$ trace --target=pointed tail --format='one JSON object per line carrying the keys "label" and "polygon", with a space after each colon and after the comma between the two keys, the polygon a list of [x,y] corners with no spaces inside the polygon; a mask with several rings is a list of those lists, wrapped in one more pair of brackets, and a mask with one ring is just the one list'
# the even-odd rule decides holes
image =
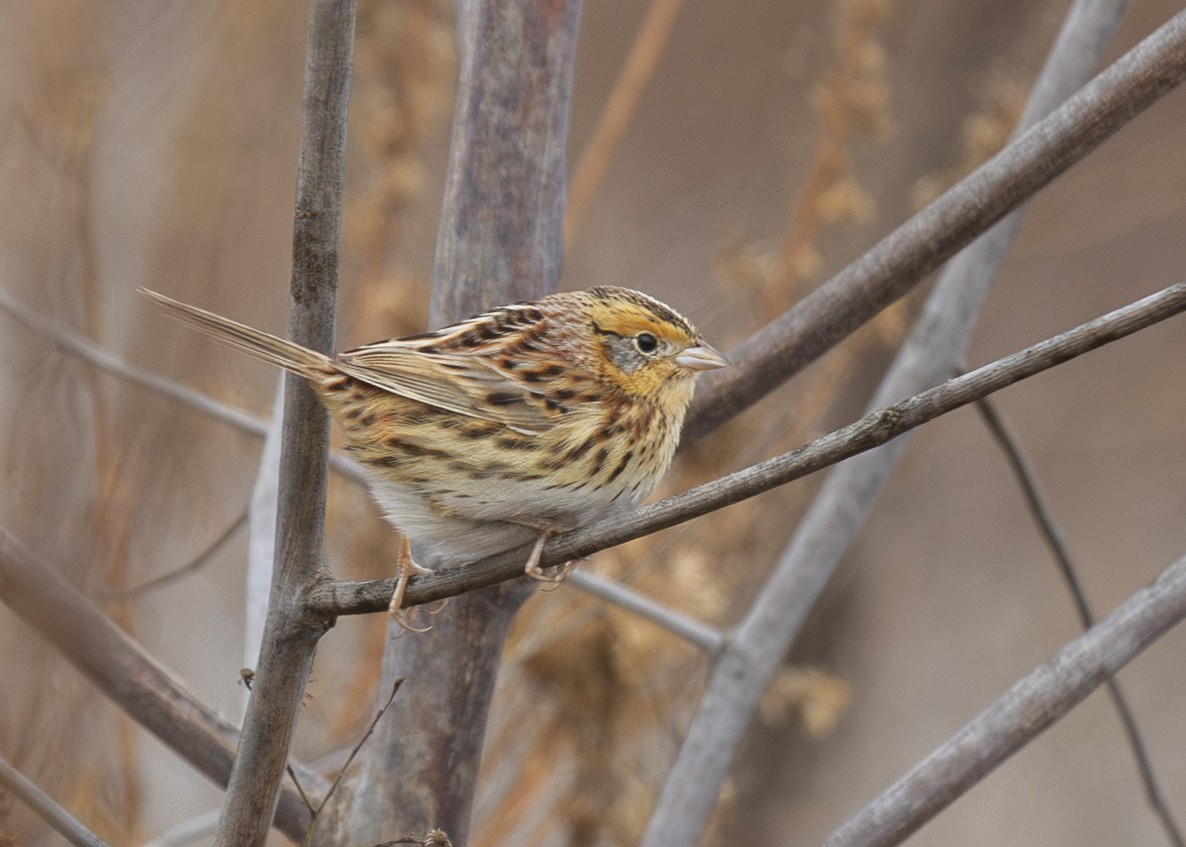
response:
{"label": "pointed tail", "polygon": [[306,378],[316,380],[332,367],[332,360],[325,355],[289,341],[193,306],[188,305],[140,286],[137,290],[160,305],[169,316],[215,338],[228,346]]}

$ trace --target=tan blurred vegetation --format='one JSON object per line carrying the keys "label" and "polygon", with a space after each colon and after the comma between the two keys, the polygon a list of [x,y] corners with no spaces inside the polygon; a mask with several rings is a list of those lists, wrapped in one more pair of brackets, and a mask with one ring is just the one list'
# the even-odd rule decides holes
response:
{"label": "tan blurred vegetation", "polygon": [[[656,62],[571,244],[564,286],[624,283],[675,303],[726,349],[797,299],[1003,143],[1064,11],[1063,3],[894,3],[884,0],[791,4],[768,1],[745,4],[682,3],[669,29],[654,28]],[[275,374],[165,323],[133,294],[141,283],[270,330],[284,326],[303,50],[303,14],[287,3],[171,5],[15,0],[0,9],[0,282],[14,298],[130,359],[262,416],[270,413]],[[713,843],[813,843],[1075,631],[1074,616],[1002,463],[971,413],[924,430],[766,702],[727,792]],[[5,450],[0,522],[87,592],[206,700],[236,720],[239,714],[245,541],[240,533],[208,566],[167,587],[117,602],[103,594],[186,564],[242,513],[255,475],[258,441],[94,372],[0,315],[0,440]],[[635,844],[699,695],[707,660],[672,635],[566,586],[534,597],[516,621],[488,736],[474,837],[482,845],[622,845]],[[1001,399],[1033,453],[1101,611],[1146,582],[1186,546],[1186,468],[1182,460],[1181,327],[1171,324],[1010,391]],[[339,345],[423,329],[452,104],[455,52],[447,0],[361,1],[353,83]],[[1172,95],[1038,198],[981,323],[974,361],[1003,354],[1180,278],[1186,263],[1186,99]],[[136,843],[217,804],[221,794],[130,723],[11,615],[0,610],[6,680],[0,700],[0,750],[112,843]],[[1117,724],[1097,697],[918,835],[913,844],[1158,843]],[[783,548],[815,485],[809,480],[594,558],[588,565],[688,614],[722,624],[738,618]],[[801,442],[854,416],[910,322],[912,302],[891,309],[795,382],[684,455],[662,490],[677,491]],[[374,713],[384,620],[344,619],[322,644],[294,755],[307,762],[349,746]],[[646,3],[586,2],[573,106],[571,160],[577,162],[644,16]],[[1184,796],[1182,634],[1175,633],[1125,674],[1170,798]],[[334,571],[346,579],[388,576],[396,542],[361,490],[336,478],[328,507]],[[1177,10],[1160,1],[1133,9],[1113,56]],[[46,844],[33,817],[11,802],[0,807],[0,838]]]}

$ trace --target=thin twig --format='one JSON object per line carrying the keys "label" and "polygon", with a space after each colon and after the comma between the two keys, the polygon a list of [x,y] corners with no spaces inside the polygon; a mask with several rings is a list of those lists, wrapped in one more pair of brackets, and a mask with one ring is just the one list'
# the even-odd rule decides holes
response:
{"label": "thin twig", "polygon": [[603,578],[584,570],[577,569],[568,575],[567,582],[584,591],[598,597],[657,625],[702,648],[710,654],[715,654],[722,649],[725,637],[718,629],[667,607],[615,581]]}
{"label": "thin twig", "polygon": [[265,424],[244,412],[224,405],[193,389],[126,362],[117,356],[14,301],[4,290],[0,288],[0,307],[19,323],[49,340],[60,349],[99,369],[120,379],[189,407],[213,419],[258,436],[264,435]]}
{"label": "thin twig", "polygon": [[[150,371],[130,364],[96,344],[19,304],[0,287],[0,307],[19,323],[55,344],[59,349],[100,370],[126,382],[180,404],[212,419],[260,438],[266,435],[268,424],[244,411],[226,405],[194,389]],[[367,478],[361,466],[348,456],[334,453],[330,458],[330,465],[337,472],[353,481],[366,484]]]}
{"label": "thin twig", "polygon": [[[860,419],[813,442],[665,500],[576,531],[557,536],[544,545],[543,566],[560,564],[692,519],[772,489],[883,444],[943,414],[1186,310],[1186,282],[1178,284],[904,400],[870,413]],[[431,602],[521,576],[528,545],[462,566],[438,569],[434,574],[414,577],[407,589],[406,607]],[[389,579],[369,581],[326,581],[315,587],[308,597],[311,612],[321,615],[370,613],[385,610],[395,583]]]}
{"label": "thin twig", "polygon": [[104,589],[100,595],[106,599],[125,599],[138,596],[166,586],[205,567],[235,536],[247,523],[247,512],[245,508],[226,529],[192,560],[174,569],[150,578],[129,587]]}
{"label": "thin twig", "polygon": [[1084,156],[1186,77],[1186,15],[1184,11],[1170,20],[1050,114],[839,273],[729,353],[731,367],[704,379],[684,428],[684,441],[695,441],[749,407],[911,289],[954,254]]}
{"label": "thin twig", "polygon": [[304,843],[307,847],[311,847],[314,832],[317,825],[320,813],[332,797],[342,780],[347,770],[361,748],[371,736],[405,681],[404,677],[398,677],[394,680],[390,693],[385,701],[375,714],[366,731],[350,751],[345,761],[321,802],[315,809],[311,807],[312,819],[309,825],[309,830]]}
{"label": "thin twig", "polygon": [[38,786],[22,774],[6,760],[0,756],[0,785],[18,798],[36,813],[71,844],[77,847],[107,847],[106,844],[63,808]]}
{"label": "thin twig", "polygon": [[[984,398],[976,403],[977,410],[1003,453],[1022,491],[1038,528],[1057,563],[1073,599],[1083,628],[1090,629],[1095,621],[1063,533],[1042,490],[1035,470],[1011,426],[992,399]],[[1184,847],[1183,836],[1156,778],[1138,723],[1118,680],[1111,676],[1105,683],[1123,726],[1144,787],[1147,801],[1158,818],[1169,842],[1176,847]]]}
{"label": "thin twig", "polygon": [[941,811],[1005,760],[1089,695],[1096,688],[1186,616],[1186,557],[1169,567],[1153,585],[1134,594],[1110,616],[1065,646],[1057,655],[1018,681],[1011,689],[918,764],[910,773],[854,816],[827,839],[826,847],[887,847],[898,844]]}

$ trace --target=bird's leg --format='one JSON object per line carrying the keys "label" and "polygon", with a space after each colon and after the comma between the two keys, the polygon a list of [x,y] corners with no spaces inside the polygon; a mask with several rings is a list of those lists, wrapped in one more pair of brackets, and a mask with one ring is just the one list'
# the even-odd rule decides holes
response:
{"label": "bird's leg", "polygon": [[401,546],[397,564],[397,578],[395,588],[389,604],[388,613],[400,627],[406,631],[420,633],[426,632],[432,627],[418,628],[411,624],[411,611],[405,612],[402,607],[408,583],[411,577],[421,574],[431,574],[432,570],[421,566],[413,560],[410,543],[405,535],[401,540]]}
{"label": "bird's leg", "polygon": [[539,565],[546,542],[555,532],[555,530],[541,528],[524,568],[525,575],[533,579],[555,585],[562,583],[575,565],[575,561],[569,561],[557,566],[556,574],[548,575]]}

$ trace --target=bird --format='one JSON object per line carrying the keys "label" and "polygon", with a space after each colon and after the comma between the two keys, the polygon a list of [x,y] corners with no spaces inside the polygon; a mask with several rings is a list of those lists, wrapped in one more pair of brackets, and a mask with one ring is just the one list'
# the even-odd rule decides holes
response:
{"label": "bird", "polygon": [[626,287],[600,286],[505,305],[434,331],[363,345],[331,356],[147,289],[138,289],[170,316],[242,352],[305,378],[343,433],[345,448],[365,469],[373,499],[402,538],[390,613],[407,629],[415,629],[400,616],[409,579],[431,571],[412,558],[412,545],[432,562],[469,561],[535,541],[523,570],[527,576],[554,582],[539,566],[545,541],[554,534],[587,525],[636,504],[651,492],[672,461],[698,373],[727,366],[727,360],[677,311],[647,294]]}

